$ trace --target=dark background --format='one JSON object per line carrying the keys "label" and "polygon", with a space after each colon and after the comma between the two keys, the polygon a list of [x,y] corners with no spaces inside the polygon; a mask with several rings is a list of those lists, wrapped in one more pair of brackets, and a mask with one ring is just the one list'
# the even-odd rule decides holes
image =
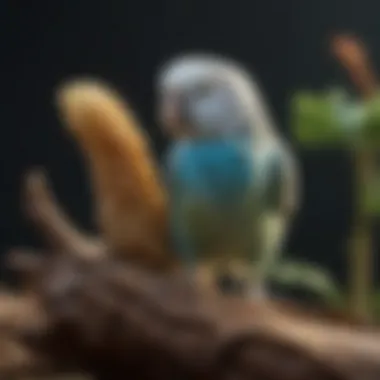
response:
{"label": "dark background", "polygon": [[[66,77],[85,74],[102,77],[117,86],[135,106],[153,137],[158,154],[162,152],[166,144],[153,120],[153,75],[158,65],[174,54],[189,50],[210,50],[232,56],[254,71],[260,79],[284,132],[288,134],[287,115],[287,101],[294,90],[303,87],[321,88],[326,85],[347,82],[345,76],[329,56],[327,45],[328,36],[335,31],[354,31],[371,47],[375,62],[380,63],[380,25],[378,17],[380,13],[380,2],[376,0],[166,0],[60,0],[10,1],[2,0],[0,4],[1,67],[0,108],[1,123],[0,146],[1,171],[0,176],[0,252],[4,253],[10,246],[40,243],[22,217],[20,194],[23,173],[32,166],[41,165],[47,168],[60,199],[77,222],[91,230],[91,196],[81,154],[60,126],[55,114],[52,98],[55,86]],[[304,207],[289,242],[288,253],[294,257],[302,257],[330,268],[341,280],[345,279],[346,238],[350,228],[351,173],[349,157],[341,152],[306,152],[299,150],[305,185]]]}

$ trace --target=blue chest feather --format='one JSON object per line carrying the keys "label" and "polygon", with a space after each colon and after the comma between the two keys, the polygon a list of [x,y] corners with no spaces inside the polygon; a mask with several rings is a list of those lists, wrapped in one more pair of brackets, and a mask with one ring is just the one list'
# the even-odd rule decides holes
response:
{"label": "blue chest feather", "polygon": [[175,192],[180,192],[182,196],[186,194],[189,198],[199,197],[210,202],[220,204],[233,203],[239,200],[250,188],[253,182],[253,170],[252,145],[248,142],[239,140],[217,141],[185,141],[175,144],[172,149],[169,156],[169,174]]}

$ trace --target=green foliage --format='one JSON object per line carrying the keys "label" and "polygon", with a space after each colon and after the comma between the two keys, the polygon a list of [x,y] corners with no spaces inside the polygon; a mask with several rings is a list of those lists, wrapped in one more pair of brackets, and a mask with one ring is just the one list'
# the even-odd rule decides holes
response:
{"label": "green foliage", "polygon": [[[296,287],[308,290],[320,296],[332,310],[342,310],[346,309],[349,300],[349,296],[339,288],[336,282],[330,274],[324,269],[316,265],[303,262],[291,261],[283,261],[276,265],[269,274],[269,279],[284,287]],[[371,296],[371,302],[372,314],[376,322],[380,322],[380,289],[376,289]]]}
{"label": "green foliage", "polygon": [[295,94],[291,102],[291,127],[296,138],[303,144],[307,146],[318,147],[324,147],[328,146],[339,147],[354,147],[360,144],[364,144],[377,147],[380,146],[380,95],[367,102],[361,102],[352,100],[345,91],[337,89],[328,91],[316,92],[301,91]]}
{"label": "green foliage", "polygon": [[275,265],[269,273],[269,279],[277,283],[286,287],[298,287],[311,291],[325,299],[327,304],[337,307],[337,303],[341,303],[342,296],[337,284],[331,275],[324,269],[316,265],[304,262],[290,261],[284,261]]}
{"label": "green foliage", "polygon": [[363,132],[363,136],[368,143],[373,146],[380,146],[380,93],[377,96],[366,103],[366,114],[364,122]]}
{"label": "green foliage", "polygon": [[291,120],[290,124],[296,138],[303,144],[316,146],[330,144],[334,145],[341,144],[342,139],[342,135],[337,126],[336,118],[334,116],[332,105],[328,100],[324,94],[317,94],[310,92],[298,92],[293,98],[291,102]]}
{"label": "green foliage", "polygon": [[380,215],[380,174],[379,174],[369,182],[364,190],[363,197],[363,206],[366,213],[373,216]]}
{"label": "green foliage", "polygon": [[[346,92],[341,90],[317,92],[303,91],[296,93],[291,102],[290,117],[291,115],[290,125],[296,138],[302,144],[310,148],[342,147],[351,149],[360,148],[380,148],[380,94],[368,101],[363,102],[351,100]],[[342,294],[331,277],[322,269],[302,263],[285,263],[277,267],[270,277],[276,281],[287,286],[299,286],[313,291],[319,294],[334,307],[341,307],[347,304],[347,295]],[[363,207],[366,214],[375,215],[380,215],[380,173],[366,185],[361,184],[360,192],[362,192],[359,200],[363,203],[358,207]],[[375,317],[380,320],[380,291],[376,291],[373,296],[372,306]]]}

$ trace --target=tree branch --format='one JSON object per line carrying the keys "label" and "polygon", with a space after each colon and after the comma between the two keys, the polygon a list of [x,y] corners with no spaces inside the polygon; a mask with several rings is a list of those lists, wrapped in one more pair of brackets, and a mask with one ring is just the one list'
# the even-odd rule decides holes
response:
{"label": "tree branch", "polygon": [[45,174],[40,170],[34,170],[27,174],[25,184],[25,189],[24,200],[26,216],[31,220],[33,224],[43,236],[50,247],[55,250],[60,250],[79,254],[88,258],[95,258],[99,257],[105,253],[105,244],[98,239],[87,236],[78,230],[64,212],[52,192]]}
{"label": "tree branch", "polygon": [[[279,311],[270,304],[254,304],[247,300],[218,297],[203,293],[178,276],[156,276],[110,259],[101,262],[84,262],[77,258],[57,255],[40,265],[45,269],[38,271],[38,277],[43,285],[39,287],[37,298],[48,316],[50,329],[34,332],[32,339],[28,338],[27,343],[57,361],[70,362],[101,379],[117,379],[121,373],[144,380],[181,378],[219,380],[234,378],[271,380],[350,379],[365,380],[380,377],[380,333],[375,329],[365,332],[349,327],[321,321],[310,316],[304,317],[293,312]],[[72,281],[56,281],[69,277]]]}

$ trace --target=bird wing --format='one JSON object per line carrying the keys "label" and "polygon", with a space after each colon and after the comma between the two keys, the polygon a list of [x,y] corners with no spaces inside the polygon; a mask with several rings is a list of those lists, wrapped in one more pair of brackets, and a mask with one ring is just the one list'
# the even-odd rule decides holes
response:
{"label": "bird wing", "polygon": [[265,165],[263,170],[266,172],[265,179],[265,184],[263,188],[263,196],[265,200],[265,204],[267,209],[282,213],[283,215],[292,216],[296,212],[300,203],[301,192],[300,189],[299,170],[296,160],[286,145],[274,144],[267,155]]}
{"label": "bird wing", "polygon": [[262,194],[263,198],[263,206],[261,211],[259,227],[259,232],[261,244],[260,251],[261,251],[258,271],[262,277],[266,277],[269,270],[275,263],[282,250],[282,246],[287,235],[292,219],[296,212],[300,203],[300,188],[299,173],[296,161],[288,148],[284,145],[274,144],[267,154],[263,170],[266,174]]}

